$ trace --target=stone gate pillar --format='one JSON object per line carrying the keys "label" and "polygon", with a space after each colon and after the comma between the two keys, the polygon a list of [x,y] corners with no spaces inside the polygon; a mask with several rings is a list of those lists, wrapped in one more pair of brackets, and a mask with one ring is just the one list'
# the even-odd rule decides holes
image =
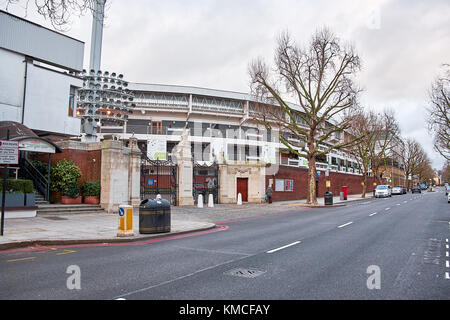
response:
{"label": "stone gate pillar", "polygon": [[181,141],[177,146],[176,152],[177,164],[177,181],[178,185],[177,192],[177,203],[179,206],[190,205],[194,205],[193,192],[192,188],[193,184],[193,167],[191,149],[191,145],[188,138],[188,130],[189,129],[185,128],[181,137]]}
{"label": "stone gate pillar", "polygon": [[138,142],[137,138],[132,137],[129,140],[130,155],[129,166],[129,188],[128,186],[129,196],[128,194],[129,203],[128,204],[134,207],[138,207],[140,203],[140,190],[141,156],[141,151],[138,146],[137,142]]}
{"label": "stone gate pillar", "polygon": [[138,206],[140,202],[140,165],[141,153],[137,145],[137,139],[130,137],[129,147],[125,147],[123,142],[113,135],[105,135],[102,144],[101,183],[101,190],[100,205],[107,213],[114,213],[118,211],[119,205],[125,204],[134,206]]}

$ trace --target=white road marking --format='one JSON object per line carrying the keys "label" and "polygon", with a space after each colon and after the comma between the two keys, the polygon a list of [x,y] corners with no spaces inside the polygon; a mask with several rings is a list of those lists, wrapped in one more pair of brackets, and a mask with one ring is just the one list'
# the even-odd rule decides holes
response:
{"label": "white road marking", "polygon": [[407,203],[406,199],[404,202],[403,200],[403,203]]}
{"label": "white road marking", "polygon": [[445,274],[445,278],[448,279],[450,279],[450,277],[449,272],[446,272]]}
{"label": "white road marking", "polygon": [[339,226],[336,228],[341,228],[349,225],[353,223],[352,221],[350,222],[349,222],[345,224]]}
{"label": "white road marking", "polygon": [[127,300],[124,298],[116,298],[118,299],[114,299],[117,300]]}
{"label": "white road marking", "polygon": [[274,249],[273,249],[266,252],[270,254],[278,251],[289,247],[297,244],[301,243],[301,241],[297,241],[295,242],[294,242],[290,244]]}
{"label": "white road marking", "polygon": [[446,263],[446,267],[449,268],[450,268],[450,263],[447,259]]}
{"label": "white road marking", "polygon": [[386,211],[391,209],[389,207],[384,209],[386,210]]}
{"label": "white road marking", "polygon": [[395,205],[399,206],[402,204],[399,203]]}
{"label": "white road marking", "polygon": [[446,257],[449,257],[449,252],[446,252]]}
{"label": "white road marking", "polygon": [[375,212],[371,214],[368,216],[373,216],[377,214],[377,212]]}
{"label": "white road marking", "polygon": [[449,249],[449,245],[447,243],[446,248],[447,249]]}

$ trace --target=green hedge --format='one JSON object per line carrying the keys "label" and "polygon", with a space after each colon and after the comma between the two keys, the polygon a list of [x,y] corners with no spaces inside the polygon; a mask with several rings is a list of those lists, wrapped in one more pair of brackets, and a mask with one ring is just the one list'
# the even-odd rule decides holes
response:
{"label": "green hedge", "polygon": [[[22,179],[7,179],[6,187],[6,191],[10,193],[34,193],[34,185],[32,180]],[[3,179],[0,179],[1,180],[0,187],[0,191],[4,190],[3,189]]]}

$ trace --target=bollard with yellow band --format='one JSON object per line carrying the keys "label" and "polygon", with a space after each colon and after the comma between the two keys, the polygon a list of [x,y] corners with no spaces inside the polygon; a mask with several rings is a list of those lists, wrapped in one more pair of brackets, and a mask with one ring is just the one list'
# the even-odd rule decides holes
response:
{"label": "bollard with yellow band", "polygon": [[120,237],[134,236],[133,227],[133,207],[128,205],[121,205],[120,204],[118,213],[119,217],[119,224],[117,236]]}

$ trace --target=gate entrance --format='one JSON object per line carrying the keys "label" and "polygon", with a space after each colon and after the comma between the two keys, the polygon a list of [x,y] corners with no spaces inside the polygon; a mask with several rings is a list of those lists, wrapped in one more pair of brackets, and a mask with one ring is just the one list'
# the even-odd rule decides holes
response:
{"label": "gate entrance", "polygon": [[162,198],[168,200],[170,204],[176,206],[177,204],[177,165],[171,161],[159,160],[150,160],[145,153],[142,153],[141,158],[141,167],[140,190],[140,196],[141,200],[148,199],[154,199],[158,193]]}
{"label": "gate entrance", "polygon": [[211,165],[203,164],[204,165],[194,162],[193,167],[193,191],[194,203],[198,205],[198,195],[202,193],[204,204],[208,203],[209,195],[210,194],[214,195],[213,196],[214,205],[218,203],[219,187],[219,183],[218,179],[219,175],[219,168],[218,164],[214,161]]}

